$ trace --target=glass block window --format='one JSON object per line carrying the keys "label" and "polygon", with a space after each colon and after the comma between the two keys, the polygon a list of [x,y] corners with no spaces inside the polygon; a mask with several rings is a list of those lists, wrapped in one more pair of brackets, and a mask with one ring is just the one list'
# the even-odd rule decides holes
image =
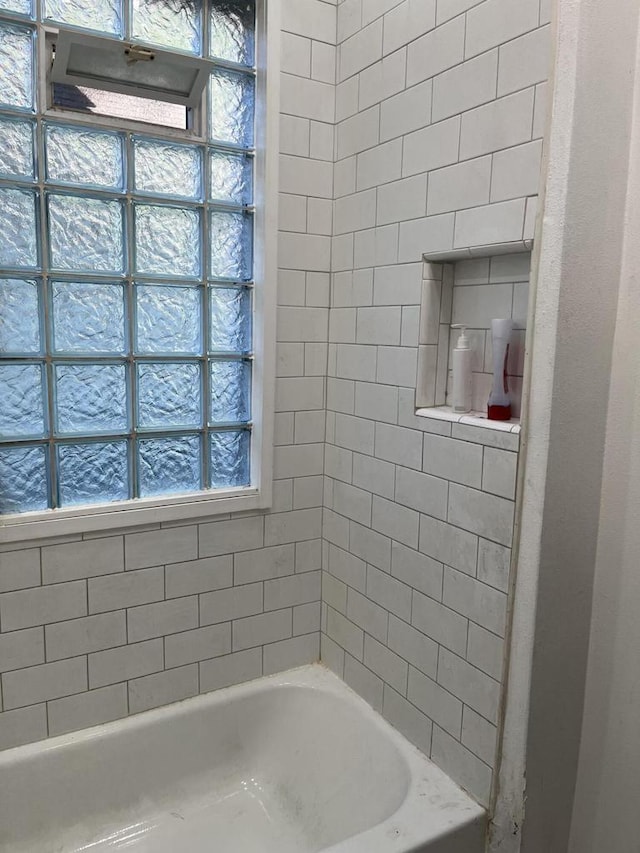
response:
{"label": "glass block window", "polygon": [[[89,3],[72,0],[16,0],[0,4],[0,503],[0,515],[248,486],[251,482],[254,183],[255,0],[93,0]],[[98,119],[38,101],[43,74],[37,46],[47,27],[73,27],[214,60],[215,67],[198,118],[178,133],[172,121],[146,129],[122,119]]]}

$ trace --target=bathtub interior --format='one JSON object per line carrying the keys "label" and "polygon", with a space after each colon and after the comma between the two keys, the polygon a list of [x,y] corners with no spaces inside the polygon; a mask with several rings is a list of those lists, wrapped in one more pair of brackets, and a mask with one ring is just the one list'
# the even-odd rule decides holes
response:
{"label": "bathtub interior", "polygon": [[[281,853],[315,853],[380,823],[394,813],[406,797],[411,775],[405,759],[380,722],[337,694],[286,682],[275,689],[246,690],[235,698],[226,698],[227,691],[113,724],[5,753],[0,759],[0,851],[98,851],[132,849],[163,853],[179,849],[184,822],[188,820],[192,835],[189,850],[211,849],[204,845],[213,833],[226,840],[218,849],[226,851],[272,850]],[[265,839],[261,846],[252,846],[262,833]],[[11,761],[11,754],[19,752],[21,760]]]}

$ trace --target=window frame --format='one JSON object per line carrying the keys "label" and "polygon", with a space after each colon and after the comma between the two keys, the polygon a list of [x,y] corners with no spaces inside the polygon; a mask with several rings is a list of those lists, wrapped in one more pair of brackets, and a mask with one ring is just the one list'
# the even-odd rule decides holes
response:
{"label": "window frame", "polygon": [[[180,522],[232,513],[266,509],[272,504],[277,274],[277,231],[278,213],[280,0],[256,0],[256,45],[254,220],[253,361],[251,397],[252,427],[250,470],[252,482],[250,486],[227,489],[211,489],[160,497],[138,498],[101,504],[0,515],[0,544],[87,533],[161,523]],[[41,75],[36,83],[38,97],[47,106],[42,112],[43,117],[96,128],[138,131],[171,141],[202,141],[203,134],[198,121],[193,129],[178,130],[145,123],[77,113],[48,106],[47,80]],[[45,38],[37,40],[40,64],[46,54]],[[8,13],[3,17],[21,24],[25,19]],[[193,114],[203,114],[197,107]]]}

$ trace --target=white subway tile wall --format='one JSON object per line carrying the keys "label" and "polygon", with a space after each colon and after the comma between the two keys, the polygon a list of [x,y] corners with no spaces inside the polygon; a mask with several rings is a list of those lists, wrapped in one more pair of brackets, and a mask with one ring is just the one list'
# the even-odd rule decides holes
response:
{"label": "white subway tile wall", "polygon": [[280,264],[278,287],[278,361],[274,506],[269,513],[217,518],[208,523],[149,527],[137,532],[77,536],[14,550],[0,546],[0,749],[86,727],[319,658],[321,539],[333,189],[337,3],[323,0],[290,0],[283,4],[281,73]]}
{"label": "white subway tile wall", "polygon": [[[371,420],[374,437],[373,446],[355,451],[338,444],[340,434],[328,443],[325,499],[322,630],[322,659],[484,804],[488,802],[494,765],[502,671],[519,435],[501,432],[501,447],[492,447],[492,430],[480,427],[467,427],[472,431],[456,438],[452,431],[461,425],[424,419],[420,430]],[[429,433],[430,424],[437,423],[439,434]],[[411,387],[403,397],[410,406]]]}
{"label": "white subway tile wall", "polygon": [[[473,324],[477,374],[486,372],[488,314],[506,306],[525,329],[528,261],[514,258],[459,265],[453,302],[429,329],[420,325],[424,252],[531,237],[545,113],[549,29],[545,3],[490,0],[287,0],[283,4],[279,262],[274,506],[267,512],[60,540],[0,549],[0,749],[113,719],[321,658],[448,773],[485,804],[491,788],[501,686],[519,436],[414,415],[419,344],[437,351],[443,317],[451,308]],[[447,384],[441,352],[431,365],[443,394]]]}
{"label": "white subway tile wall", "polygon": [[[105,537],[46,544],[30,551],[4,550],[0,554],[0,573],[5,591],[0,595],[0,664],[3,702],[0,717],[0,744],[5,747],[107,721],[212,689],[217,680],[228,683],[279,669],[279,661],[310,662],[319,658],[320,590],[321,571],[320,506],[314,506],[300,522],[296,511],[177,527],[160,528]],[[287,543],[265,546],[267,521],[291,515],[293,527],[277,525]],[[35,553],[43,583],[36,586],[31,568]],[[218,556],[199,556],[206,551],[250,548]],[[146,567],[149,562],[165,564]]]}
{"label": "white subway tile wall", "polygon": [[432,404],[446,401],[450,339],[446,323],[467,322],[474,351],[474,402],[484,409],[492,367],[490,321],[495,317],[513,317],[515,328],[509,371],[517,399],[521,393],[530,257],[526,254],[465,261],[454,265],[422,264],[422,254],[531,239],[540,172],[551,33],[544,3],[532,0],[339,0],[334,236],[328,361],[323,546],[322,659],[482,803],[489,801],[496,753],[519,442],[518,434],[415,416],[416,386],[431,388]]}

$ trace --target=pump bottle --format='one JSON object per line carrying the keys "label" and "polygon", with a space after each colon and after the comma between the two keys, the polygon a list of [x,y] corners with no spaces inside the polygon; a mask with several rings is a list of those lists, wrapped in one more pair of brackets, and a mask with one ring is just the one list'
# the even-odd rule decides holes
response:
{"label": "pump bottle", "polygon": [[472,351],[469,345],[469,340],[466,334],[466,326],[462,324],[454,324],[451,328],[461,330],[456,346],[453,351],[452,363],[453,371],[452,404],[455,413],[466,413],[471,411],[472,401]]}

